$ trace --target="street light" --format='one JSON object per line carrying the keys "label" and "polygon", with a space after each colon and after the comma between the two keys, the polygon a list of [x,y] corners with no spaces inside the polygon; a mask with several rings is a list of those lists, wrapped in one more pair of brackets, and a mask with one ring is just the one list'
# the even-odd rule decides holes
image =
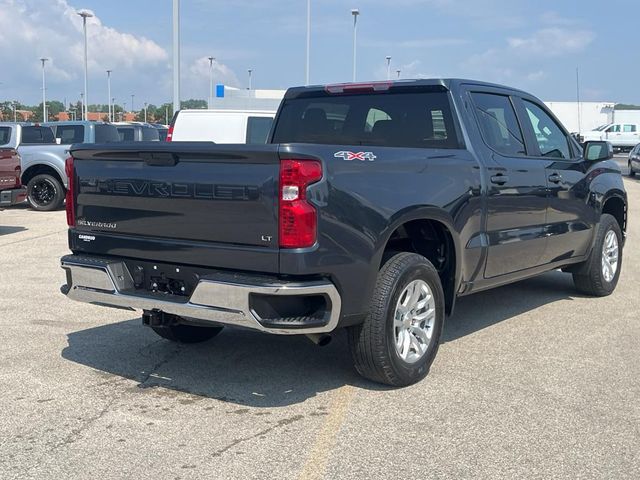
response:
{"label": "street light", "polygon": [[306,56],[305,79],[305,85],[309,85],[310,81],[310,40],[311,18],[311,0],[307,0],[307,21],[306,44]]}
{"label": "street light", "polygon": [[397,77],[399,80],[400,76],[401,70],[399,69],[395,71],[397,72]]}
{"label": "street light", "polygon": [[180,110],[180,46],[179,17],[179,0],[173,0],[173,108],[174,112]]}
{"label": "street light", "polygon": [[248,69],[247,71],[248,73],[248,77],[249,83],[248,90],[251,91],[252,89],[252,69]]}
{"label": "street light", "polygon": [[210,109],[212,108],[213,98],[213,62],[215,61],[215,57],[210,56],[209,58],[208,56],[209,64],[209,97],[208,108]]}
{"label": "street light", "polygon": [[135,94],[131,94],[131,112],[134,113],[134,98]]}
{"label": "street light", "polygon": [[41,61],[42,65],[42,93],[43,115],[43,122],[47,122],[46,96],[46,92],[45,71],[45,63],[50,59],[43,57],[39,59]]}
{"label": "street light", "polygon": [[387,68],[387,80],[390,80],[390,66],[391,56],[386,56]]}
{"label": "street light", "polygon": [[80,94],[81,101],[80,99],[81,107],[81,120],[86,120],[86,117],[84,116],[85,108],[84,94],[82,91]]}
{"label": "street light", "polygon": [[111,94],[111,88],[110,75],[111,77],[112,70],[106,70],[107,75],[108,91],[108,117],[109,121],[113,121],[112,113]]}
{"label": "street light", "polygon": [[353,37],[353,74],[352,81],[355,82],[356,80],[356,58],[357,24],[357,19],[360,13],[358,9],[352,9],[351,12],[354,20]]}
{"label": "street light", "polygon": [[86,24],[87,18],[93,17],[93,15],[90,11],[86,10],[81,10],[76,13],[83,18],[84,49],[84,96],[85,100],[83,106],[84,104],[84,120],[86,121],[88,118],[88,69],[87,36],[87,28]]}

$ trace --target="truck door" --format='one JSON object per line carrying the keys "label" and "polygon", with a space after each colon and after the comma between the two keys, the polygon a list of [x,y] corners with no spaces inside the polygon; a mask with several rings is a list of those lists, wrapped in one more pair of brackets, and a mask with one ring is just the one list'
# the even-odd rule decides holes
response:
{"label": "truck door", "polygon": [[621,124],[613,124],[605,130],[605,138],[615,146],[618,146],[620,141],[622,126]]}
{"label": "truck door", "polygon": [[486,235],[488,251],[484,277],[491,278],[541,265],[546,242],[544,229],[547,209],[545,164],[538,159],[528,157],[523,134],[517,119],[511,96],[497,91],[472,91],[471,95],[477,121],[484,144],[478,153],[482,156],[488,181]]}
{"label": "truck door", "polygon": [[633,124],[623,124],[622,127],[621,144],[626,147],[632,147],[639,143],[637,125]]}
{"label": "truck door", "polygon": [[567,133],[543,105],[532,99],[518,100],[517,108],[521,116],[526,136],[532,144],[532,154],[536,155],[545,168],[548,185],[549,206],[547,216],[546,235],[548,240],[543,258],[545,264],[585,254],[590,246],[595,219],[593,208],[588,205],[587,198],[589,192],[585,173],[587,169],[579,148],[574,144]]}

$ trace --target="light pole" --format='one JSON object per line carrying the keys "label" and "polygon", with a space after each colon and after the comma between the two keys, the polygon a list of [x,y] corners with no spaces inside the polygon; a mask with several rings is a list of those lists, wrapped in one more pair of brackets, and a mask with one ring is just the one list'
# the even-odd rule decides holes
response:
{"label": "light pole", "polygon": [[252,89],[252,69],[248,69],[247,71],[248,73],[248,81],[249,81],[248,85],[248,90],[251,91]]}
{"label": "light pole", "polygon": [[17,120],[17,103],[15,100],[12,104],[13,108],[13,110],[14,124]]}
{"label": "light pole", "polygon": [[354,21],[353,26],[353,74],[352,81],[355,82],[356,80],[356,59],[357,31],[357,19],[360,13],[358,9],[352,9],[351,12]]}
{"label": "light pole", "polygon": [[397,72],[397,77],[399,80],[400,76],[401,70],[399,69],[395,71]]}
{"label": "light pole", "polygon": [[87,18],[93,17],[92,13],[86,10],[81,10],[76,13],[83,18],[84,49],[84,96],[85,100],[83,104],[84,106],[84,120],[86,121],[88,118],[88,63],[87,30],[87,26],[86,24]]}
{"label": "light pole", "polygon": [[305,85],[309,85],[310,81],[310,39],[311,33],[310,35],[311,21],[311,0],[307,0],[307,21],[306,44],[306,56],[305,79]]}
{"label": "light pole", "polygon": [[112,121],[116,121],[115,103],[115,97],[111,97],[112,113]]}
{"label": "light pole", "polygon": [[111,90],[111,84],[110,79],[112,70],[106,70],[107,75],[108,91],[108,117],[109,121],[113,121],[112,117]]}
{"label": "light pole", "polygon": [[86,120],[85,114],[85,110],[84,93],[81,92],[80,95],[81,101],[80,99],[81,107],[81,120]]}
{"label": "light pole", "polygon": [[391,56],[386,56],[387,68],[387,80],[390,80],[390,74],[391,76],[390,70],[390,66]]}
{"label": "light pole", "polygon": [[168,115],[169,115],[168,105],[166,106],[165,107],[165,119],[167,126],[169,123]]}
{"label": "light pole", "polygon": [[174,112],[180,110],[180,46],[179,17],[179,0],[173,0],[173,108]]}
{"label": "light pole", "polygon": [[134,98],[135,94],[131,94],[131,112],[134,113]]}
{"label": "light pole", "polygon": [[209,64],[209,97],[208,108],[210,109],[212,108],[213,98],[213,62],[215,61],[215,57],[210,56],[209,58],[208,56]]}
{"label": "light pole", "polygon": [[147,102],[144,102],[144,122],[147,123],[147,104],[148,106]]}
{"label": "light pole", "polygon": [[39,59],[41,61],[42,65],[42,93],[43,115],[43,122],[47,122],[46,96],[46,92],[45,71],[45,63],[50,59],[43,57]]}

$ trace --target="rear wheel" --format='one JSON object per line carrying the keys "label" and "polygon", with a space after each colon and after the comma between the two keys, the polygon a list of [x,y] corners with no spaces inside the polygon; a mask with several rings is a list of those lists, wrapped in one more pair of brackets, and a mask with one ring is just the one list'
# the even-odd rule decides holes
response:
{"label": "rear wheel", "polygon": [[444,296],[439,276],[432,264],[423,256],[412,253],[399,253],[390,258],[379,272],[370,311],[364,323],[349,328],[349,340],[353,361],[358,372],[363,376],[374,381],[394,386],[405,386],[415,383],[426,376],[437,352],[444,321]]}
{"label": "rear wheel", "polygon": [[203,327],[191,325],[178,324],[169,326],[158,327],[154,326],[151,327],[154,332],[163,338],[174,342],[185,343],[198,343],[207,341],[219,334],[222,331],[223,327]]}
{"label": "rear wheel", "polygon": [[580,273],[573,273],[574,285],[583,293],[594,296],[607,296],[615,290],[620,275],[622,260],[622,234],[619,224],[613,216],[608,214],[603,214],[600,221],[593,250],[589,258],[585,263]]}
{"label": "rear wheel", "polygon": [[631,161],[628,162],[629,174],[628,172],[629,177],[634,177],[635,175],[635,171],[633,169]]}
{"label": "rear wheel", "polygon": [[27,184],[27,198],[31,207],[39,211],[51,211],[60,208],[64,200],[65,194],[65,189],[59,180],[51,174],[40,174],[33,177]]}

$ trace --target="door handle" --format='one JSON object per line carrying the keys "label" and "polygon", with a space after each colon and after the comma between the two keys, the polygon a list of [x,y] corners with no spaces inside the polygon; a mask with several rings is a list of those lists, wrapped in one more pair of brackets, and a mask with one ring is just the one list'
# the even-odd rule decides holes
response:
{"label": "door handle", "polygon": [[554,173],[550,175],[549,176],[548,178],[550,182],[555,183],[560,183],[562,179],[561,175],[558,174],[558,173]]}
{"label": "door handle", "polygon": [[491,176],[490,179],[492,183],[499,185],[503,185],[508,182],[509,178],[508,176],[501,173],[499,173],[499,174]]}

